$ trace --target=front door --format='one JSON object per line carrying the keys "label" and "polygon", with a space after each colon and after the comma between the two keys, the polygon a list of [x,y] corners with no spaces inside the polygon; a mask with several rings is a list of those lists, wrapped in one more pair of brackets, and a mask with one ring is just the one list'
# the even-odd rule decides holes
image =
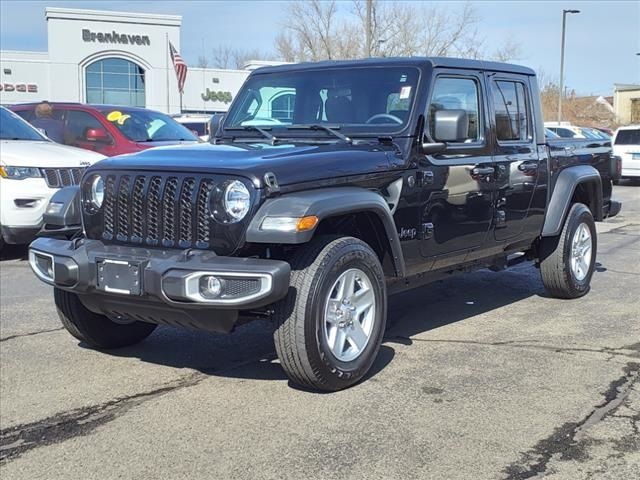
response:
{"label": "front door", "polygon": [[421,159],[422,203],[420,232],[422,236],[421,254],[432,259],[431,268],[440,268],[463,261],[471,250],[478,250],[486,243],[493,216],[493,179],[495,171],[493,164],[492,151],[485,134],[488,119],[482,95],[484,78],[476,72],[442,71],[435,78],[430,102],[426,116],[427,120],[426,127],[430,140],[434,140],[433,118],[437,110],[466,110],[469,120],[469,129],[466,137],[457,142],[449,143],[445,152],[434,155],[426,155]]}
{"label": "front door", "polygon": [[495,131],[496,140],[494,161],[496,169],[495,181],[496,197],[495,228],[495,240],[500,241],[513,239],[522,233],[525,229],[540,172],[540,160],[536,143],[532,111],[532,101],[527,77],[514,75],[502,76],[498,74],[487,74],[487,84],[490,88],[489,102],[491,107],[491,118]]}

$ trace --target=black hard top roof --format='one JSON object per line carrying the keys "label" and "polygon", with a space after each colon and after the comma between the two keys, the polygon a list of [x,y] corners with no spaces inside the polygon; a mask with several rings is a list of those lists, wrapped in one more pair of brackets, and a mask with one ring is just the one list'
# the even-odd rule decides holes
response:
{"label": "black hard top roof", "polygon": [[411,65],[419,67],[435,67],[498,71],[528,75],[535,75],[534,71],[527,67],[513,64],[447,57],[375,57],[366,59],[350,60],[331,60],[316,62],[302,62],[302,63],[260,67],[253,71],[257,74],[290,71],[299,71],[315,69],[333,68],[337,67],[342,68],[370,66],[380,67],[389,66],[404,66]]}

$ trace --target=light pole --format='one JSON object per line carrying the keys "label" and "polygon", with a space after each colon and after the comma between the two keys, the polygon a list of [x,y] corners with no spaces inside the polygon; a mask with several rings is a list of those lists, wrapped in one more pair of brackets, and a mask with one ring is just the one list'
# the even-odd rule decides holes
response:
{"label": "light pole", "polygon": [[558,104],[558,124],[560,124],[562,117],[562,104],[564,84],[564,59],[565,39],[566,17],[567,13],[576,14],[581,12],[578,10],[571,10],[563,9],[562,28],[561,52],[560,75],[559,97]]}

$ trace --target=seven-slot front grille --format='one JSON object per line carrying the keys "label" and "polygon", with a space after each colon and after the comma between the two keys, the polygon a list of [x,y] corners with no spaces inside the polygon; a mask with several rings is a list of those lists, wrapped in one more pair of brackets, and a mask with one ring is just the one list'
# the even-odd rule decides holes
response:
{"label": "seven-slot front grille", "polygon": [[211,221],[209,203],[209,195],[215,184],[212,179],[202,179],[186,176],[123,173],[106,175],[104,192],[102,238],[106,240],[157,246],[187,248],[191,247],[206,248],[210,247]]}
{"label": "seven-slot front grille", "polygon": [[85,168],[42,168],[41,172],[49,188],[58,188],[66,186],[77,185],[79,184]]}

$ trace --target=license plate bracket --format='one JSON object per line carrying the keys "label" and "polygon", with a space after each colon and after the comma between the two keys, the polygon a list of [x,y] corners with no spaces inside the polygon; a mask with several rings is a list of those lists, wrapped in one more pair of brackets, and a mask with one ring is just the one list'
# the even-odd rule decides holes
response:
{"label": "license plate bracket", "polygon": [[98,289],[111,293],[126,295],[141,295],[141,291],[142,275],[141,276],[142,267],[140,262],[136,261],[105,259],[101,259],[97,261],[97,285]]}

